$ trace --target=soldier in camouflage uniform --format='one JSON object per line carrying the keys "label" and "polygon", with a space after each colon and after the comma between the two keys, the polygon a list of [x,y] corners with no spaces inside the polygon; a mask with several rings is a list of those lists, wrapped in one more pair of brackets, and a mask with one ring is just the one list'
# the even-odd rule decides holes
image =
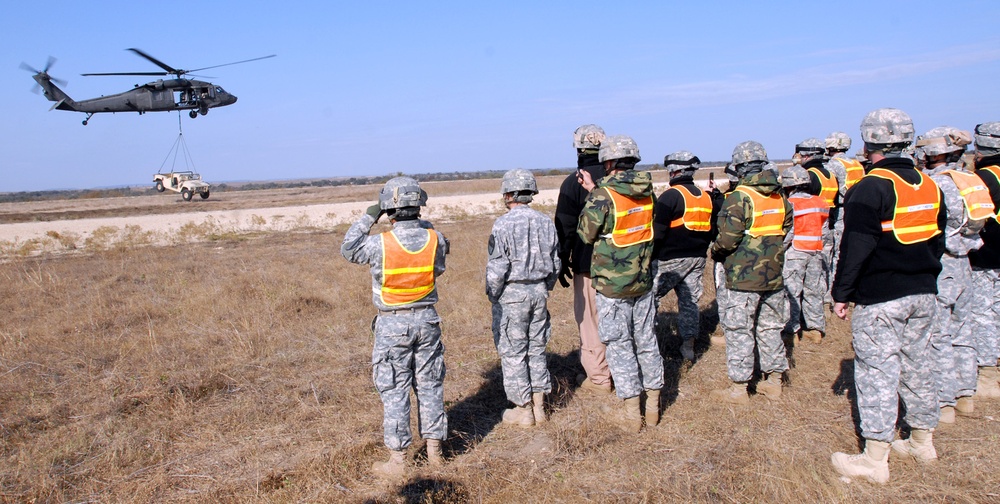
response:
{"label": "soldier in camouflage uniform", "polygon": [[[947,215],[943,195],[931,179],[919,172],[905,150],[913,141],[914,131],[910,117],[901,110],[888,108],[871,111],[862,121],[861,134],[872,170],[849,191],[844,207],[844,232],[833,289],[834,311],[839,318],[847,319],[849,302],[855,303],[851,319],[856,397],[865,449],[859,454],[834,453],[830,458],[835,470],[845,477],[863,477],[882,484],[889,480],[889,444],[895,454],[927,462],[937,458],[931,435],[938,422],[937,396],[932,375],[934,367],[930,349],[930,328],[934,311],[937,277],[941,270],[940,258],[945,248],[944,237]],[[899,399],[905,404],[905,422],[911,427],[911,438],[894,441]]]}
{"label": "soldier in camouflage uniform", "polygon": [[[444,273],[448,242],[442,234],[434,230],[430,223],[419,219],[420,207],[426,205],[427,196],[414,178],[397,177],[388,181],[379,193],[379,200],[347,230],[341,249],[342,255],[352,263],[369,265],[372,278],[372,300],[379,312],[372,323],[375,341],[372,356],[373,381],[383,403],[384,443],[391,452],[388,462],[373,464],[374,473],[388,477],[400,477],[407,471],[406,449],[412,442],[410,427],[410,390],[415,390],[418,407],[418,423],[421,436],[427,440],[428,464],[443,465],[441,442],[447,437],[447,421],[443,401],[443,383],[445,369],[439,317],[434,306],[437,301],[436,278]],[[383,214],[388,215],[393,230],[369,237],[371,228]]]}
{"label": "soldier in camouflage uniform", "polygon": [[[941,423],[955,423],[956,410],[962,414],[972,414],[977,375],[975,343],[970,320],[973,314],[971,269],[968,259],[969,250],[978,249],[982,244],[979,234],[985,222],[985,217],[993,215],[991,209],[976,210],[967,203],[966,198],[980,197],[990,205],[988,192],[979,178],[962,170],[961,159],[972,140],[970,132],[948,127],[938,127],[917,138],[915,153],[925,174],[931,177],[944,194],[948,217],[945,233],[946,250],[941,258],[942,270],[937,279],[937,302],[931,334],[931,345],[936,362],[935,376],[938,389]],[[968,189],[959,188],[959,182]]]}
{"label": "soldier in camouflage uniform", "polygon": [[678,309],[677,321],[679,334],[682,340],[681,352],[683,359],[694,361],[694,340],[699,331],[699,316],[698,302],[703,292],[703,280],[708,248],[715,236],[714,218],[718,207],[710,193],[699,188],[694,181],[694,174],[700,166],[700,158],[687,151],[680,151],[665,156],[664,165],[670,176],[670,188],[663,192],[657,200],[654,215],[654,253],[656,272],[654,283],[654,305],[659,306],[660,300],[671,291],[676,292]]}
{"label": "soldier in camouflage uniform", "polygon": [[659,397],[663,384],[663,360],[657,344],[654,328],[655,309],[652,289],[653,209],[655,202],[650,173],[633,171],[640,158],[638,149],[632,138],[621,135],[607,138],[600,147],[599,156],[608,174],[596,187],[588,172],[580,172],[582,187],[591,191],[580,217],[578,232],[582,242],[594,245],[591,272],[596,291],[600,336],[607,348],[607,359],[618,397],[624,402],[614,416],[625,430],[635,432],[641,430],[643,418],[640,412],[640,393],[646,392],[645,421],[649,427],[659,422]]}
{"label": "soldier in camouflage uniform", "polygon": [[516,406],[503,412],[503,423],[527,427],[547,420],[544,408],[545,394],[551,392],[551,383],[544,352],[551,334],[549,315],[546,304],[549,291],[554,287],[561,264],[558,255],[558,242],[554,224],[548,217],[529,207],[533,195],[539,193],[532,173],[522,168],[506,172],[500,188],[508,213],[495,220],[488,244],[488,258],[486,272],[486,294],[492,304],[494,342],[501,358],[504,386],[507,398]]}
{"label": "soldier in camouflage uniform", "polygon": [[723,264],[728,289],[721,294],[726,297],[720,301],[720,321],[725,332],[728,376],[732,381],[730,388],[715,390],[710,394],[713,399],[734,404],[748,404],[747,385],[753,375],[755,346],[759,355],[760,367],[765,377],[758,385],[758,391],[770,399],[778,399],[781,393],[781,376],[789,368],[781,333],[789,315],[788,299],[783,288],[784,237],[792,227],[793,208],[781,194],[777,174],[765,166],[769,164],[764,146],[755,141],[747,141],[736,145],[732,157],[732,166],[740,178],[739,185],[723,202],[717,220],[718,236],[711,249],[713,259]]}
{"label": "soldier in camouflage uniform", "polygon": [[980,235],[984,243],[979,249],[970,251],[969,256],[972,271],[974,300],[973,304],[979,316],[972,317],[973,329],[976,339],[978,374],[976,399],[1000,399],[1000,388],[997,361],[1000,356],[1000,122],[989,122],[978,125],[974,132],[976,173],[987,187],[993,204],[994,217],[988,219]]}
{"label": "soldier in camouflage uniform", "polygon": [[[828,159],[825,168],[835,176],[839,184],[838,203],[831,211],[831,218],[827,221],[832,230],[831,240],[832,245],[828,259],[827,269],[828,273],[828,287],[832,286],[834,274],[839,257],[839,246],[843,233],[843,223],[842,206],[847,190],[855,184],[864,174],[864,169],[860,162],[846,155],[852,144],[850,136],[843,132],[837,131],[827,136],[825,140],[826,151]],[[832,305],[832,297],[828,290],[826,297],[826,302]]]}
{"label": "soldier in camouflage uniform", "polygon": [[786,240],[787,247],[783,269],[785,288],[789,298],[789,320],[783,332],[794,335],[802,329],[802,339],[819,344],[825,331],[825,316],[823,308],[823,300],[828,291],[826,266],[827,256],[823,246],[833,231],[826,225],[830,210],[825,200],[810,192],[811,180],[803,166],[795,165],[785,170],[781,177],[781,183],[794,210],[794,225]]}

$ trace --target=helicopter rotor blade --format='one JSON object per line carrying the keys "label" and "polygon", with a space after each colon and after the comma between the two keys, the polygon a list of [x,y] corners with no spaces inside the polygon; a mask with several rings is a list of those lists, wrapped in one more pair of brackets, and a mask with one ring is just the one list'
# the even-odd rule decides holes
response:
{"label": "helicopter rotor blade", "polygon": [[[22,69],[31,72],[37,75],[44,75],[45,78],[59,85],[65,86],[68,81],[61,79],[49,76],[48,71],[57,60],[55,57],[49,56],[48,60],[43,70],[39,70],[23,62],[18,66]],[[32,93],[39,94],[40,90],[40,86],[36,83],[32,89]]]}
{"label": "helicopter rotor blade", "polygon": [[42,72],[38,70],[24,62],[22,62],[19,67],[21,69],[34,73],[40,73]]}
{"label": "helicopter rotor blade", "polygon": [[43,72],[47,73],[48,71],[57,60],[55,57],[51,56],[50,55],[45,66]]}
{"label": "helicopter rotor blade", "polygon": [[173,75],[168,72],[119,72],[117,73],[87,73],[79,74],[82,76],[158,76]]}
{"label": "helicopter rotor blade", "polygon": [[255,58],[223,64],[206,67],[199,68],[186,71],[184,73],[199,71],[204,70],[239,64],[271,58],[276,57],[276,54]]}
{"label": "helicopter rotor blade", "polygon": [[141,50],[136,48],[130,48],[126,50],[131,51],[140,56],[148,60],[163,69],[169,74],[174,74],[179,76],[187,72],[183,70],[175,69],[153,57]]}

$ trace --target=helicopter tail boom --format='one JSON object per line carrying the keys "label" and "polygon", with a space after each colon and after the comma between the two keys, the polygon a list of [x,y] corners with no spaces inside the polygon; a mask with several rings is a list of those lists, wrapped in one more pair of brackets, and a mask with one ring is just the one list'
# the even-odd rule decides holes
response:
{"label": "helicopter tail boom", "polygon": [[52,109],[76,111],[77,110],[75,101],[66,94],[66,93],[53,83],[51,78],[45,72],[39,72],[32,77],[41,88],[45,97],[50,101],[57,102],[53,105]]}

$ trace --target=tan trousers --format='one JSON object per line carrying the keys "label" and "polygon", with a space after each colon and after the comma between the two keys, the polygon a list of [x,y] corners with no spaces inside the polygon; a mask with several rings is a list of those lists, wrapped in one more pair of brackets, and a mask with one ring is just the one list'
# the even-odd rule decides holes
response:
{"label": "tan trousers", "polygon": [[589,379],[597,385],[610,385],[611,381],[610,371],[605,356],[606,348],[599,338],[596,299],[596,292],[591,283],[591,277],[583,274],[577,274],[573,276],[574,294],[574,310],[575,318],[579,328],[581,343],[581,363]]}

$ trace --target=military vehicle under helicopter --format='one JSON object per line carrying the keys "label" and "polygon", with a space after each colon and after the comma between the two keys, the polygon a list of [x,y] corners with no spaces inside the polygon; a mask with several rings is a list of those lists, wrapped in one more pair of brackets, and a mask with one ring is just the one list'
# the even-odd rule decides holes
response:
{"label": "military vehicle under helicopter", "polygon": [[65,85],[65,81],[49,76],[48,71],[57,59],[50,57],[44,69],[38,70],[22,62],[21,68],[33,72],[36,85],[33,91],[37,93],[40,88],[48,100],[56,102],[50,109],[74,111],[87,114],[81,124],[86,125],[94,114],[101,113],[134,112],[141,114],[152,112],[190,110],[189,115],[192,119],[199,115],[206,115],[209,109],[234,104],[238,97],[227,92],[220,86],[208,82],[184,78],[184,76],[194,72],[265,59],[277,56],[273,55],[190,70],[176,69],[135,48],[129,50],[162,68],[162,72],[136,72],[86,73],[80,75],[87,76],[138,75],[145,76],[161,76],[174,75],[175,79],[161,79],[141,85],[137,85],[132,89],[121,93],[78,101],[74,100],[54,83]]}

